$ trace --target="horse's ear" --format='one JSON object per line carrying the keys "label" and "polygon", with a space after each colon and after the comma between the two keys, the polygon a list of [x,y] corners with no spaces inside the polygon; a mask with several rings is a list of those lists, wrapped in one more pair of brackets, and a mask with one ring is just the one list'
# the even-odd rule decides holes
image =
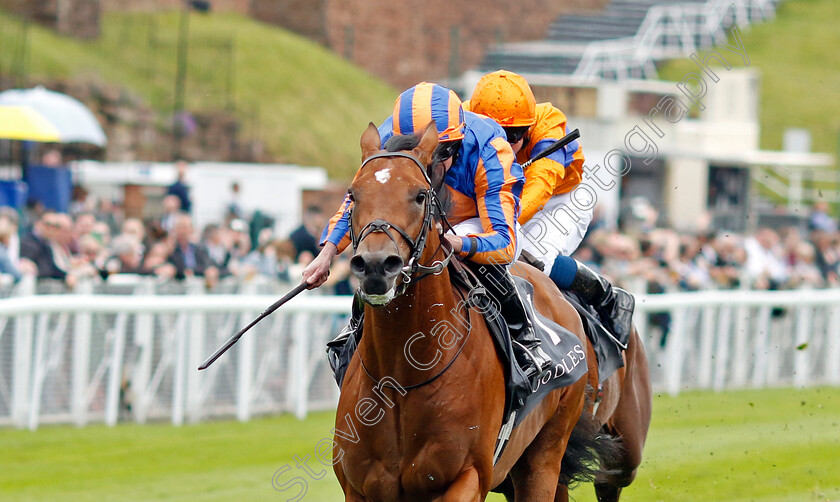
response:
{"label": "horse's ear", "polygon": [[363,134],[360,141],[362,153],[362,162],[375,153],[379,152],[381,149],[381,138],[377,128],[371,121]]}
{"label": "horse's ear", "polygon": [[438,144],[438,133],[435,122],[431,121],[426,127],[423,132],[419,144],[414,150],[415,156],[425,165],[429,165],[431,162],[432,156]]}

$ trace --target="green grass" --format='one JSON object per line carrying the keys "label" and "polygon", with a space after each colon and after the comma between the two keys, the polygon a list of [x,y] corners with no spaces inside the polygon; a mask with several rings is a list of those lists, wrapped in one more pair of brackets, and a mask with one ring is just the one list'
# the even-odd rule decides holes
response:
{"label": "green grass", "polygon": [[[840,31],[837,27],[840,22],[840,3],[835,0],[784,0],[778,7],[776,19],[741,31],[741,38],[750,60],[750,67],[761,71],[759,112],[761,129],[760,144],[763,149],[781,150],[784,129],[794,127],[808,129],[812,136],[812,151],[837,153],[840,136],[840,74],[838,70],[840,66]],[[667,63],[660,71],[660,77],[669,80],[681,80],[684,74],[697,69],[695,64],[686,59]],[[742,63],[739,59],[735,66],[740,67]]]}
{"label": "green grass", "polygon": [[[311,456],[307,464],[316,472],[322,467],[314,460],[316,442],[328,436],[333,422],[333,413],[315,413],[302,423],[288,416],[256,420],[248,423],[220,422],[177,427],[162,425],[75,428],[62,426],[44,427],[35,432],[0,429],[0,499],[5,501],[198,500],[285,500],[272,486],[273,473],[287,465],[296,470],[294,457]],[[623,492],[627,500],[794,501],[840,500],[840,388],[792,389],[715,393],[687,393],[677,397],[655,396],[654,417],[642,467],[636,481]],[[320,481],[309,480],[306,501],[341,500],[339,488],[330,469]],[[572,495],[579,502],[594,501],[592,485],[582,485]],[[289,470],[279,478],[283,483],[293,477]],[[494,495],[487,500],[499,501],[503,498]]]}
{"label": "green grass", "polygon": [[[264,141],[267,149],[279,160],[297,164],[323,166],[335,177],[350,178],[359,164],[359,139],[369,121],[380,123],[391,111],[398,91],[321,46],[287,31],[234,14],[194,14],[190,15],[186,108],[204,111],[226,107],[227,76],[233,74],[230,88],[235,100],[237,114],[246,128]],[[166,115],[173,110],[176,67],[176,45],[179,23],[178,12],[158,14],[107,14],[102,21],[102,36],[96,41],[85,42],[63,37],[37,25],[30,26],[29,73],[33,80],[63,78],[118,84]],[[21,38],[20,21],[0,9],[0,72],[13,68],[15,48]],[[235,46],[232,60],[225,50],[213,47],[229,41]],[[150,40],[156,40],[157,53],[150,51]]]}

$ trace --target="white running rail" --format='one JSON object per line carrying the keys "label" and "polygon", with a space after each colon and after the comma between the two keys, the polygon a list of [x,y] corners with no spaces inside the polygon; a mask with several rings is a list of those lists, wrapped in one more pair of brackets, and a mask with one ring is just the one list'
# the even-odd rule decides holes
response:
{"label": "white running rail", "polygon": [[[0,300],[0,425],[34,429],[43,423],[70,423],[79,426],[98,421],[112,426],[122,421],[143,422],[165,420],[177,425],[217,417],[233,417],[245,421],[258,414],[290,412],[301,418],[310,410],[333,409],[339,395],[325,356],[324,345],[344,325],[351,298],[302,294],[246,334],[235,347],[206,370],[196,371],[199,364],[235,332],[277,299],[277,295],[235,294],[203,294],[200,285],[180,295],[154,295],[151,288],[121,295],[91,294],[89,289],[76,294],[21,296]],[[688,389],[727,389],[790,386],[840,385],[840,289],[780,292],[724,291],[637,296],[636,320],[649,358],[654,389],[675,394]]]}

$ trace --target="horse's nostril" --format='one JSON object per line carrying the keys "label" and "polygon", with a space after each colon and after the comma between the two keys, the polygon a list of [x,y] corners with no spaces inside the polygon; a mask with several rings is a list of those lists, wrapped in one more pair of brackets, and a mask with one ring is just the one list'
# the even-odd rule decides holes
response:
{"label": "horse's nostril", "polygon": [[402,269],[404,262],[402,258],[396,255],[389,255],[384,261],[383,266],[384,272],[388,275],[395,275],[399,273]]}
{"label": "horse's nostril", "polygon": [[360,276],[364,275],[366,267],[366,263],[364,258],[360,255],[355,255],[357,256],[352,257],[350,261],[350,266],[351,270],[355,275]]}

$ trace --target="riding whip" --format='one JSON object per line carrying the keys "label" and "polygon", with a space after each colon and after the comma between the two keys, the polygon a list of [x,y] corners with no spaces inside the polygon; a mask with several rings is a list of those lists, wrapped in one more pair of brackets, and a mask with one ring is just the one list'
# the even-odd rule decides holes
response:
{"label": "riding whip", "polygon": [[198,369],[203,370],[210,366],[216,360],[236,343],[246,332],[263,319],[272,313],[285,303],[307,288],[308,284],[304,281],[281,298],[276,302],[270,306],[252,321],[229,339],[204,362]]}
{"label": "riding whip", "polygon": [[531,165],[534,162],[550,155],[580,137],[580,133],[578,129],[575,129],[532,158],[520,165],[524,169]]}

